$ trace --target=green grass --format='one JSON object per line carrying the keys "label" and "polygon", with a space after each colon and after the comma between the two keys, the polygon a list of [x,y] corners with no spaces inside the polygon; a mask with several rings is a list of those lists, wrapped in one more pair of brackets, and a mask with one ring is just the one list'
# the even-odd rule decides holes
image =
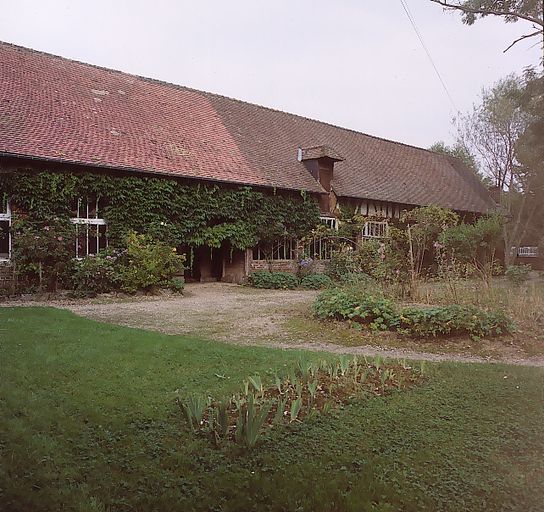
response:
{"label": "green grass", "polygon": [[312,511],[456,511],[541,510],[544,502],[544,370],[497,365],[440,364],[428,366],[428,383],[414,390],[356,404],[291,429],[273,433],[249,455],[234,447],[216,450],[205,440],[186,432],[174,402],[174,390],[206,392],[217,396],[239,389],[243,377],[294,363],[301,353],[268,349],[236,347],[183,336],[169,336],[85,320],[65,311],[43,308],[0,308],[0,510],[13,511],[244,511],[289,510]]}

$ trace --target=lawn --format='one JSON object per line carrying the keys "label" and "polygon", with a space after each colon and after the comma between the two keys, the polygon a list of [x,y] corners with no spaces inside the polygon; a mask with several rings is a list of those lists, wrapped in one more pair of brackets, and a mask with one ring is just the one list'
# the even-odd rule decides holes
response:
{"label": "lawn", "polygon": [[0,308],[0,509],[12,511],[248,511],[255,510],[342,511],[452,511],[541,510],[544,499],[544,369],[499,365],[443,364],[427,365],[427,383],[413,390],[355,404],[287,430],[276,430],[249,454],[236,447],[214,449],[206,439],[196,438],[185,429],[174,401],[174,390],[206,392],[216,396],[239,389],[243,377],[293,364],[301,356],[300,352],[250,347],[238,347],[186,336],[174,336],[94,322],[65,311],[46,308]]}

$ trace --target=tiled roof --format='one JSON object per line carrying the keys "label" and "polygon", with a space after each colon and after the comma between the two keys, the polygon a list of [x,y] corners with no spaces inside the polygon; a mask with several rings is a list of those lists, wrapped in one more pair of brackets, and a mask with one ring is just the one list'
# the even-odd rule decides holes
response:
{"label": "tiled roof", "polygon": [[0,153],[184,177],[279,188],[324,192],[297,156],[298,148],[328,147],[344,159],[334,167],[333,188],[338,195],[421,205],[435,204],[467,211],[487,211],[492,203],[484,188],[470,176],[470,171],[442,155],[313,120],[212,94],[77,62],[0,42]]}
{"label": "tiled roof", "polygon": [[323,158],[328,158],[335,161],[340,161],[344,159],[339,155],[331,148],[327,146],[317,146],[310,148],[301,148],[301,161]]}

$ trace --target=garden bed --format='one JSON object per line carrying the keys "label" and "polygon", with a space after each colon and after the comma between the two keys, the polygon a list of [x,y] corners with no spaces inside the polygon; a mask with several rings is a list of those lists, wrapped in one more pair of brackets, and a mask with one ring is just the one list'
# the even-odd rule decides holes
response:
{"label": "garden bed", "polygon": [[217,402],[200,395],[180,396],[177,400],[187,424],[197,433],[210,437],[218,445],[227,440],[235,441],[252,449],[263,431],[293,423],[300,423],[309,418],[355,401],[375,396],[382,396],[409,389],[423,381],[423,365],[414,368],[403,361],[385,363],[379,355],[370,364],[366,357],[361,359],[344,356],[339,361],[315,363],[299,361],[297,367],[290,370],[282,377],[274,374],[274,386],[265,387],[259,374],[245,379],[243,392]]}

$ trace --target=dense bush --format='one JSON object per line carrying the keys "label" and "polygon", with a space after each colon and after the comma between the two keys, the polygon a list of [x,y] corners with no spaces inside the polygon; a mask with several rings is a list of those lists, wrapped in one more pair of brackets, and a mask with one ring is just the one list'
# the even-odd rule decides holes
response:
{"label": "dense bush", "polygon": [[468,274],[476,274],[488,282],[498,269],[496,254],[501,246],[504,219],[498,215],[481,216],[474,224],[462,223],[445,229],[439,236],[435,247],[444,253],[441,259],[455,260],[465,265]]}
{"label": "dense bush", "polygon": [[313,305],[313,311],[316,317],[323,320],[330,319],[350,321],[356,327],[365,324],[374,330],[397,330],[402,334],[418,337],[430,337],[464,335],[470,335],[474,340],[485,336],[494,336],[513,331],[513,324],[507,315],[498,311],[483,311],[473,306],[455,305],[432,307],[405,307],[399,311],[394,302],[384,297],[378,292],[356,286],[325,290],[319,295]]}
{"label": "dense bush", "polygon": [[520,285],[528,279],[531,269],[531,265],[523,264],[525,265],[514,265],[508,266],[505,272],[505,275],[509,281],[516,285]]}
{"label": "dense bush", "polygon": [[378,330],[395,329],[398,323],[398,316],[396,312],[394,303],[379,294],[372,294],[359,287],[346,287],[327,290],[319,295],[313,305],[314,314],[321,319],[347,320],[356,324],[367,324],[372,329]]}
{"label": "dense bush", "polygon": [[333,281],[328,275],[322,274],[309,274],[301,279],[300,284],[303,288],[313,289],[317,290],[320,289],[327,288],[333,285]]}
{"label": "dense bush", "polygon": [[511,331],[513,327],[511,320],[502,312],[487,312],[473,306],[461,305],[448,305],[444,306],[423,308],[419,307],[408,307],[401,310],[399,320],[399,330],[403,333],[418,337],[434,337],[441,336],[470,335],[474,340],[486,336],[500,335]]}
{"label": "dense bush", "polygon": [[277,289],[293,289],[297,287],[299,283],[297,278],[295,275],[285,272],[258,271],[251,274],[248,279],[249,283],[256,288]]}
{"label": "dense bush", "polygon": [[78,261],[74,261],[74,268],[72,276],[72,285],[76,293],[83,294],[93,294],[110,292],[120,285],[121,278],[116,265],[117,257],[107,253],[101,253],[95,256],[88,256]]}
{"label": "dense bush", "polygon": [[75,234],[74,227],[67,218],[51,217],[39,221],[27,218],[20,218],[15,220],[13,226],[14,236],[12,257],[17,266],[19,281],[27,286],[37,285],[40,289],[47,288],[48,291],[56,291],[58,284],[66,278],[74,250],[74,238]]}
{"label": "dense bush", "polygon": [[359,261],[355,252],[351,246],[344,246],[333,252],[327,270],[328,275],[333,279],[339,281],[347,274],[353,275],[362,272]]}
{"label": "dense bush", "polygon": [[163,243],[154,241],[149,236],[133,233],[128,234],[127,241],[127,247],[122,256],[119,271],[122,290],[131,293],[140,290],[148,291],[156,287],[167,286],[176,275],[183,273],[185,256],[177,254],[175,249]]}
{"label": "dense bush", "polygon": [[167,284],[168,289],[175,293],[182,293],[184,289],[185,285],[185,280],[182,276],[177,276],[170,279]]}

